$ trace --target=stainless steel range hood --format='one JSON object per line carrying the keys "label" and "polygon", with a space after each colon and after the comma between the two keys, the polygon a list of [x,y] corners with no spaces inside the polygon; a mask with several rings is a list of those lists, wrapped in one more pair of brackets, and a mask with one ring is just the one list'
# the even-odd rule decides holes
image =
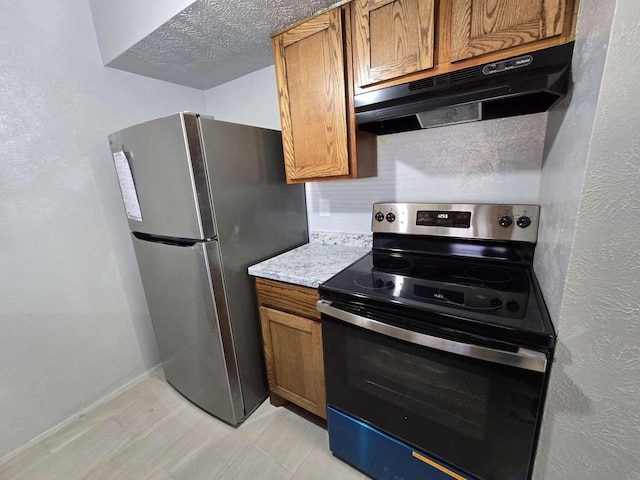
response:
{"label": "stainless steel range hood", "polygon": [[567,44],[465,69],[375,91],[355,96],[356,121],[358,129],[380,135],[480,120],[513,116],[547,111],[566,95],[569,84],[573,42]]}

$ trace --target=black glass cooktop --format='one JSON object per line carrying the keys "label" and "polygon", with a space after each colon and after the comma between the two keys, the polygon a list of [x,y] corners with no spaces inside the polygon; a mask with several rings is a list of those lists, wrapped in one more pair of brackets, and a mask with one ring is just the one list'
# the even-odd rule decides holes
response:
{"label": "black glass cooktop", "polygon": [[465,259],[406,253],[400,254],[371,252],[320,286],[320,292],[324,299],[336,294],[344,301],[348,296],[356,297],[355,301],[363,304],[372,303],[382,306],[393,306],[397,311],[437,314],[429,316],[429,321],[442,321],[462,328],[466,325],[470,331],[485,333],[502,333],[501,337],[511,339],[513,332],[520,332],[516,337],[529,343],[545,345],[553,340],[553,329],[530,266],[482,259]]}

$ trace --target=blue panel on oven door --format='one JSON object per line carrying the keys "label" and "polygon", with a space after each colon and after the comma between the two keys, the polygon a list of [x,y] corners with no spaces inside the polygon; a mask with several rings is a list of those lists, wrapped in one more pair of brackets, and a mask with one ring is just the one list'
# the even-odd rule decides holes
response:
{"label": "blue panel on oven door", "polygon": [[475,480],[473,477],[463,474],[451,467],[383,433],[378,430],[343,413],[329,406],[328,411],[328,425],[330,449],[335,456],[342,459],[377,480]]}

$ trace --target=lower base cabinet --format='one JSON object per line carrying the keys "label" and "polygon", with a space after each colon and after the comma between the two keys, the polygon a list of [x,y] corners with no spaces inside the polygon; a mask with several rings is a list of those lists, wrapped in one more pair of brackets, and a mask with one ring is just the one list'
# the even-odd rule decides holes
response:
{"label": "lower base cabinet", "polygon": [[265,361],[271,399],[271,403],[277,406],[290,402],[295,404],[326,420],[326,401],[320,316],[315,307],[318,297],[317,291],[311,288],[257,278],[256,283]]}

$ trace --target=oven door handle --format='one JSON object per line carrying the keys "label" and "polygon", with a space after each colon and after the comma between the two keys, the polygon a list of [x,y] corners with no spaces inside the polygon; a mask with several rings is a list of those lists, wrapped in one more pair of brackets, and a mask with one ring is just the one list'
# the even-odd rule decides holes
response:
{"label": "oven door handle", "polygon": [[317,303],[317,311],[358,327],[407,342],[445,352],[527,370],[544,373],[547,365],[547,356],[543,353],[520,347],[517,352],[511,352],[470,344],[455,341],[411,331],[357,315],[332,306],[332,302],[320,299]]}

